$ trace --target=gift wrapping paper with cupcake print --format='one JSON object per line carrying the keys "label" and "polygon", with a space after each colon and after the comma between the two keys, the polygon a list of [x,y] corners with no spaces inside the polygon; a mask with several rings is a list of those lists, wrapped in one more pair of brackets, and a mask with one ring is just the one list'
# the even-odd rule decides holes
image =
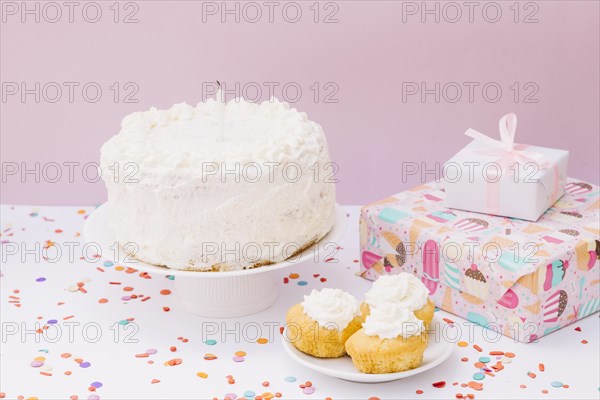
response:
{"label": "gift wrapping paper with cupcake print", "polygon": [[595,313],[600,309],[600,194],[598,186],[568,178],[565,188],[565,195],[536,222],[449,209],[444,206],[445,195],[439,183],[426,184],[363,207],[360,219],[361,276],[374,281],[379,275],[410,272],[418,276],[429,290],[431,298],[438,307],[523,342],[531,342],[577,320]]}

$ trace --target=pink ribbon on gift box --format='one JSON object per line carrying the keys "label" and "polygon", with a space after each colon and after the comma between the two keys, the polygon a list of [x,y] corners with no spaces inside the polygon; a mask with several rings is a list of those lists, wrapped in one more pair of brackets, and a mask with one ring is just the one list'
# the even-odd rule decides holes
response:
{"label": "pink ribbon on gift box", "polygon": [[[502,117],[499,122],[500,140],[494,139],[473,129],[469,129],[464,133],[487,148],[481,149],[476,149],[468,150],[473,154],[495,157],[497,157],[496,162],[500,165],[502,169],[507,168],[516,163],[533,163],[541,170],[548,169],[549,164],[544,155],[538,152],[526,150],[529,146],[527,145],[514,143],[514,139],[517,125],[517,117],[513,112]],[[500,197],[499,186],[499,182],[492,182],[488,179],[487,183],[486,200],[487,213],[496,215],[499,211],[499,203]],[[554,164],[553,169],[554,186],[551,196],[551,203],[555,202],[558,195],[559,183],[559,172],[558,165]],[[493,179],[497,177],[490,177]]]}

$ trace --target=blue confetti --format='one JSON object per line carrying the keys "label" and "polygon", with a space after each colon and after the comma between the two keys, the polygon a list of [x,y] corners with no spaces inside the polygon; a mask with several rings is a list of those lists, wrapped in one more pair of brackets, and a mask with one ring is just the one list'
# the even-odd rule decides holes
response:
{"label": "blue confetti", "polygon": [[481,373],[482,372],[478,372],[473,375],[473,379],[478,380],[483,380],[485,378],[485,374]]}

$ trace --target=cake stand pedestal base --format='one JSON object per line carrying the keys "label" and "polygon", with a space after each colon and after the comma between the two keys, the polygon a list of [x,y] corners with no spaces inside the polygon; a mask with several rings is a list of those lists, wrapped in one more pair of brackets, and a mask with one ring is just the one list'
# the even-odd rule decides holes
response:
{"label": "cake stand pedestal base", "polygon": [[[176,305],[187,312],[204,317],[225,318],[239,317],[256,313],[268,308],[277,300],[277,287],[275,283],[275,271],[293,266],[297,266],[302,262],[314,261],[316,255],[327,254],[332,244],[337,244],[345,229],[348,217],[340,206],[335,205],[335,222],[330,231],[317,243],[291,258],[287,260],[264,266],[245,270],[205,272],[171,269],[137,261],[133,262],[130,257],[124,257],[127,253],[119,247],[121,257],[111,260],[116,264],[157,275],[169,275],[175,278],[174,300]],[[94,211],[87,219],[82,230],[86,241],[100,247],[102,255],[114,255],[115,238],[109,223],[110,203],[105,203]]]}
{"label": "cake stand pedestal base", "polygon": [[175,277],[175,302],[181,309],[192,314],[205,317],[224,318],[238,317],[253,314],[268,308],[277,300],[278,294],[273,272],[266,272],[250,275],[210,277],[210,272],[194,277]]}

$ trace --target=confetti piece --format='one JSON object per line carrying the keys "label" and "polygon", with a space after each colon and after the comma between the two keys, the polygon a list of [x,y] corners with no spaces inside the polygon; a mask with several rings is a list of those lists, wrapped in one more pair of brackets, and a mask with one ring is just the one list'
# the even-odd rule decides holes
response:
{"label": "confetti piece", "polygon": [[291,273],[289,276],[290,279],[297,279],[299,278],[299,274],[295,273]]}
{"label": "confetti piece", "polygon": [[303,394],[313,394],[315,391],[314,387],[305,387],[303,390]]}
{"label": "confetti piece", "polygon": [[164,363],[164,365],[169,366],[174,366],[182,364],[182,359],[178,358],[174,358]]}
{"label": "confetti piece", "polygon": [[419,395],[424,393],[423,390],[416,390],[416,394],[418,394]]}
{"label": "confetti piece", "polygon": [[532,372],[528,372],[527,374],[530,378],[534,379],[536,378],[536,374]]}
{"label": "confetti piece", "polygon": [[247,353],[243,351],[238,351],[233,354],[236,356],[243,357],[247,355]]}
{"label": "confetti piece", "polygon": [[506,352],[505,351],[504,356],[510,358],[514,358],[515,356],[515,354],[511,352]]}
{"label": "confetti piece", "polygon": [[268,340],[265,338],[259,338],[257,341],[258,344],[264,344],[268,343]]}
{"label": "confetti piece", "polygon": [[90,384],[91,387],[98,388],[100,388],[104,385],[100,382],[96,381]]}
{"label": "confetti piece", "polygon": [[297,282],[298,286],[305,286],[309,283],[306,281],[302,281],[304,280],[300,281]]}
{"label": "confetti piece", "polygon": [[151,381],[151,385],[152,384],[160,383],[160,380],[156,379],[152,379]]}
{"label": "confetti piece", "polygon": [[37,282],[42,282],[46,281],[46,278],[44,277],[40,277],[35,280]]}
{"label": "confetti piece", "polygon": [[217,356],[211,353],[207,353],[204,355],[204,359],[207,360],[213,360],[217,359]]}
{"label": "confetti piece", "polygon": [[167,289],[164,289],[160,291],[160,294],[163,295],[167,295],[171,294],[171,291]]}
{"label": "confetti piece", "polygon": [[235,356],[231,359],[235,362],[243,362],[245,360],[244,357]]}
{"label": "confetti piece", "polygon": [[432,386],[438,388],[442,388],[446,386],[446,382],[444,381],[440,381],[433,383]]}
{"label": "confetti piece", "polygon": [[102,298],[97,301],[101,304],[103,304],[108,303],[108,299],[104,298]]}
{"label": "confetti piece", "polygon": [[298,379],[297,378],[292,376],[289,376],[284,378],[284,381],[289,382],[294,382]]}
{"label": "confetti piece", "polygon": [[211,346],[217,344],[217,341],[213,339],[209,339],[204,342],[204,343]]}
{"label": "confetti piece", "polygon": [[473,345],[473,348],[479,352],[482,352],[482,348],[478,345],[474,344],[476,345]]}
{"label": "confetti piece", "polygon": [[545,371],[545,367],[543,363],[541,363],[538,365],[539,371],[543,372]]}
{"label": "confetti piece", "polygon": [[483,380],[485,378],[485,374],[481,373],[482,372],[478,372],[473,375],[473,379],[478,380]]}
{"label": "confetti piece", "polygon": [[91,366],[92,365],[88,362],[83,362],[78,365],[82,368],[87,368]]}
{"label": "confetti piece", "polygon": [[490,362],[490,358],[484,356],[479,358],[479,361],[483,363],[488,363]]}
{"label": "confetti piece", "polygon": [[471,388],[471,389],[478,390],[482,390],[483,386],[483,384],[478,382],[470,381],[467,386]]}
{"label": "confetti piece", "polygon": [[493,351],[489,352],[490,355],[495,356],[500,356],[504,355],[504,352],[502,351]]}
{"label": "confetti piece", "polygon": [[206,379],[208,376],[209,375],[205,372],[197,372],[196,375],[197,376],[201,378]]}
{"label": "confetti piece", "polygon": [[255,392],[251,390],[246,390],[248,391],[245,391],[243,395],[246,397],[253,397],[257,394]]}
{"label": "confetti piece", "polygon": [[464,341],[460,341],[456,344],[460,347],[467,347],[468,345],[468,343]]}
{"label": "confetti piece", "polygon": [[563,384],[559,381],[553,381],[552,383],[551,381],[551,386],[558,388],[559,387],[563,387]]}

